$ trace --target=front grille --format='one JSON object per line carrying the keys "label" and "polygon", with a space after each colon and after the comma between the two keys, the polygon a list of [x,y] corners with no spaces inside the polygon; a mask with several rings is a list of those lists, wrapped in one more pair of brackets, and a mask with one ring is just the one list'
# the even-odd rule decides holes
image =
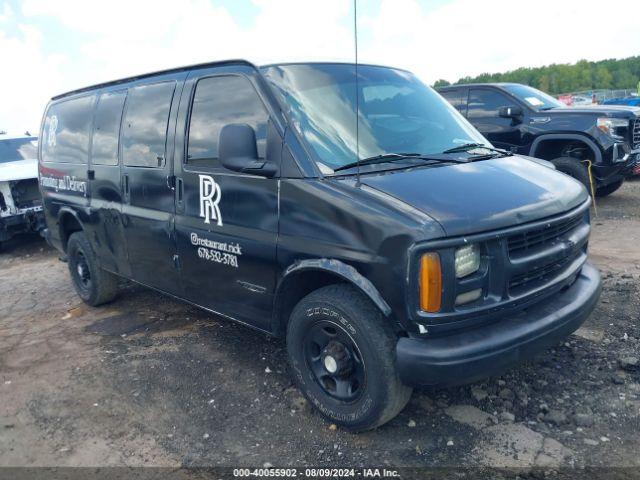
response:
{"label": "front grille", "polygon": [[632,141],[633,149],[635,149],[640,148],[640,118],[635,120],[633,123],[632,134]]}
{"label": "front grille", "polygon": [[521,294],[520,290],[530,289],[540,284],[544,283],[560,274],[574,259],[578,256],[579,252],[573,252],[556,261],[528,271],[522,274],[514,276],[510,279],[509,286],[510,294],[515,295]]}
{"label": "front grille", "polygon": [[517,234],[508,238],[508,247],[510,258],[544,246],[559,240],[559,239],[579,226],[582,222],[582,214],[581,214],[560,222],[547,224],[543,227]]}
{"label": "front grille", "polygon": [[[512,235],[507,238],[509,258],[518,269],[512,273],[508,283],[508,292],[510,296],[518,297],[526,294],[548,283],[565,272],[580,256],[584,256],[584,246],[588,237],[588,232],[578,230],[585,224],[584,211],[580,211],[569,217],[559,220],[551,220],[541,226],[540,225],[524,232]],[[558,249],[560,243],[564,243],[564,248]]]}

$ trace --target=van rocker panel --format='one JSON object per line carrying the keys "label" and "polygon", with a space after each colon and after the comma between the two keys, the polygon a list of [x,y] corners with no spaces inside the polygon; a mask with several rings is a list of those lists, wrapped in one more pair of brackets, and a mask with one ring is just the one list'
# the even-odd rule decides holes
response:
{"label": "van rocker panel", "polygon": [[509,366],[527,359],[564,339],[578,328],[595,308],[602,288],[600,273],[587,261],[571,286],[548,301],[534,306],[511,318],[504,319],[475,329],[435,338],[406,337],[399,340],[396,347],[397,367],[401,379],[404,383],[415,386],[448,386],[464,384],[499,373]]}

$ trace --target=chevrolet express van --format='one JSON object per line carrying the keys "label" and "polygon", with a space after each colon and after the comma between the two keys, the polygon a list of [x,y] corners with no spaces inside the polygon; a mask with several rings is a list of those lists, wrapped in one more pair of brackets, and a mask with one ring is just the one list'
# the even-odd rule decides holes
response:
{"label": "chevrolet express van", "polygon": [[602,288],[598,271],[587,261],[590,198],[582,184],[552,168],[549,163],[495,149],[445,100],[407,71],[377,66],[327,63],[299,63],[257,67],[245,61],[226,61],[169,70],[92,86],[54,97],[46,108],[40,135],[39,174],[50,243],[65,254],[75,289],[86,303],[96,306],[115,299],[120,276],[257,329],[285,337],[293,379],[310,402],[329,420],[354,431],[368,430],[391,420],[408,402],[413,386],[456,385],[491,375],[554,344],[575,330],[593,310]]}

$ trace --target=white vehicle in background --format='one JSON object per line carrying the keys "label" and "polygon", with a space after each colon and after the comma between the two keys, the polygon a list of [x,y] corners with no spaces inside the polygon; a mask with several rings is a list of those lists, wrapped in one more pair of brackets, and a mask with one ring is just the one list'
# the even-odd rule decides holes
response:
{"label": "white vehicle in background", "polygon": [[0,250],[2,244],[17,234],[27,232],[40,232],[44,227],[44,221],[41,198],[38,182],[37,137],[27,136],[11,137],[0,134]]}

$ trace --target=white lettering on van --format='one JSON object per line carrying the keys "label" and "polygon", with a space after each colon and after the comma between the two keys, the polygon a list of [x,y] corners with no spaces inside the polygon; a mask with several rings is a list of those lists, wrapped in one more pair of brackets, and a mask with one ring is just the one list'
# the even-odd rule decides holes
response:
{"label": "white lettering on van", "polygon": [[47,176],[40,176],[40,182],[41,186],[54,189],[57,192],[62,190],[63,191],[78,192],[86,196],[87,190],[86,182],[81,180],[76,180],[76,176],[70,176],[66,175],[65,177],[59,178]]}
{"label": "white lettering on van", "polygon": [[56,141],[56,132],[58,125],[58,119],[56,115],[51,115],[49,123],[49,128],[47,138],[47,143],[49,147],[55,147],[57,142]]}
{"label": "white lettering on van", "polygon": [[197,254],[199,258],[226,265],[236,268],[239,268],[238,259],[242,254],[242,248],[240,244],[215,241],[204,237],[200,237],[197,233],[191,231],[190,236],[191,244],[197,247]]}
{"label": "white lettering on van", "polygon": [[221,213],[219,208],[219,204],[221,197],[221,191],[220,187],[211,176],[200,174],[199,179],[200,207],[200,217],[203,217],[206,224],[210,224],[210,220],[215,220],[218,226],[223,226]]}

